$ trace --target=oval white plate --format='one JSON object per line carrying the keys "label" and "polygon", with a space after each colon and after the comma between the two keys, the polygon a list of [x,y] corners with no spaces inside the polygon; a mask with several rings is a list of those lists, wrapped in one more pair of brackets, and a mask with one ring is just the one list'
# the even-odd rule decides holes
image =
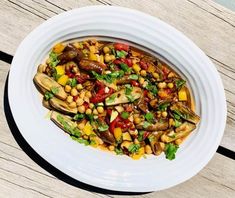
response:
{"label": "oval white plate", "polygon": [[[226,105],[222,82],[214,66],[204,53],[193,43],[176,29],[157,19],[143,13],[122,7],[100,6],[93,6],[76,9],[56,16],[46,21],[29,34],[20,45],[13,59],[9,77],[9,102],[16,123],[23,136],[36,152],[54,166],[77,180],[99,187],[112,190],[135,192],[145,192],[165,189],[183,182],[198,173],[208,162],[212,157],[216,150],[222,137],[226,120]],[[94,35],[113,37],[126,40],[146,47],[154,52],[159,54],[170,62],[174,64],[176,69],[181,71],[184,75],[192,89],[195,99],[197,112],[201,117],[201,121],[197,129],[184,143],[179,150],[175,160],[169,161],[162,155],[158,157],[150,157],[136,161],[124,156],[118,156],[89,147],[84,146],[72,140],[49,120],[45,119],[46,111],[41,104],[41,100],[32,80],[38,65],[56,42],[79,37],[93,36]]]}

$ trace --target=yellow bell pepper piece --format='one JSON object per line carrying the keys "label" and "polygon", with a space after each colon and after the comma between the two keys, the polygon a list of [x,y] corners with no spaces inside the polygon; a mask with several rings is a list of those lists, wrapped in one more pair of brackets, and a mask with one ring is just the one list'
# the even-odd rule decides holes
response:
{"label": "yellow bell pepper piece", "polygon": [[83,131],[86,135],[90,136],[89,135],[93,133],[93,128],[90,123],[91,122],[87,122],[83,129]]}
{"label": "yellow bell pepper piece", "polygon": [[115,138],[118,142],[121,141],[122,137],[122,130],[119,126],[118,128],[115,128],[114,131],[114,136]]}
{"label": "yellow bell pepper piece", "polygon": [[60,53],[64,50],[65,46],[61,43],[57,43],[53,48],[53,51],[56,53]]}
{"label": "yellow bell pepper piece", "polygon": [[123,140],[132,141],[131,137],[129,133],[130,132],[126,132],[124,133],[123,134]]}
{"label": "yellow bell pepper piece", "polygon": [[144,147],[141,147],[138,152],[131,155],[132,159],[137,160],[139,159],[144,155],[145,151]]}
{"label": "yellow bell pepper piece", "polygon": [[133,64],[133,69],[138,75],[141,69],[139,65],[137,64]]}
{"label": "yellow bell pepper piece", "polygon": [[154,73],[156,69],[154,65],[150,64],[147,70],[149,73]]}
{"label": "yellow bell pepper piece", "polygon": [[90,53],[89,55],[89,59],[95,61],[97,61],[97,57],[94,53]]}
{"label": "yellow bell pepper piece", "polygon": [[63,65],[59,65],[55,67],[56,71],[57,74],[60,75],[64,75],[65,73],[65,66]]}
{"label": "yellow bell pepper piece", "polygon": [[178,92],[178,97],[179,101],[187,101],[187,94],[185,89],[183,88],[185,87],[181,88]]}
{"label": "yellow bell pepper piece", "polygon": [[69,77],[66,75],[62,75],[58,80],[57,82],[61,85],[64,86],[67,84]]}

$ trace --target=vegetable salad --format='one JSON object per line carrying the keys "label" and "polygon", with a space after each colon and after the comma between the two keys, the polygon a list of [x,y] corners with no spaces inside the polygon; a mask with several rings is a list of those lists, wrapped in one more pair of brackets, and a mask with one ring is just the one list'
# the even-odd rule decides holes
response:
{"label": "vegetable salad", "polygon": [[185,80],[168,65],[157,58],[147,53],[136,48],[123,43],[115,43],[90,39],[91,40],[77,41],[66,43],[58,43],[52,48],[46,61],[38,66],[38,70],[34,77],[35,84],[44,97],[42,102],[43,106],[51,110],[51,120],[66,132],[74,140],[80,143],[116,153],[118,155],[128,155],[134,159],[138,159],[150,154],[157,155],[164,153],[167,159],[173,160],[180,145],[196,127],[196,125],[200,120],[199,116],[195,114],[193,100],[191,96]]}

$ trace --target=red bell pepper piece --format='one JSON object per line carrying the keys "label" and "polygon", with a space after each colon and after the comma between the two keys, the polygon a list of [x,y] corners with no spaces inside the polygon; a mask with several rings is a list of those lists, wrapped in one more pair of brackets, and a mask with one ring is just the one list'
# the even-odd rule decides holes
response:
{"label": "red bell pepper piece", "polygon": [[147,138],[149,136],[150,132],[145,131],[143,135],[143,140]]}
{"label": "red bell pepper piece", "polygon": [[129,52],[129,45],[120,43],[115,43],[114,46],[115,50],[117,50],[121,51],[122,50],[127,52],[128,50]]}
{"label": "red bell pepper piece", "polygon": [[134,86],[139,87],[139,83],[137,81],[133,80],[132,79],[131,84]]}
{"label": "red bell pepper piece", "polygon": [[140,65],[141,69],[147,70],[148,68],[148,64],[146,62],[142,61],[140,61]]}
{"label": "red bell pepper piece", "polygon": [[114,133],[114,130],[117,124],[121,119],[122,118],[118,115],[110,124],[109,129],[111,133]]}

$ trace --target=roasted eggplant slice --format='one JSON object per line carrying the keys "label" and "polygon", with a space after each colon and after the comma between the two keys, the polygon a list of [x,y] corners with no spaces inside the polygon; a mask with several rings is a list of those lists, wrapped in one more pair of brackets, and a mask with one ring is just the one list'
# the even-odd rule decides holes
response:
{"label": "roasted eggplant slice", "polygon": [[200,121],[200,117],[199,116],[194,113],[196,112],[194,112],[186,106],[184,105],[180,102],[177,102],[173,104],[170,108],[170,109],[173,113],[177,115],[183,119],[193,123],[196,124]]}
{"label": "roasted eggplant slice", "polygon": [[98,133],[101,139],[105,142],[111,144],[115,144],[115,139],[112,133],[108,130],[106,131],[100,132]]}
{"label": "roasted eggplant slice", "polygon": [[52,110],[52,106],[50,104],[48,100],[43,99],[42,102],[43,106],[48,109],[51,110]]}
{"label": "roasted eggplant slice", "polygon": [[59,99],[55,97],[54,97],[50,99],[49,102],[52,107],[57,110],[64,113],[69,114],[76,114],[77,112],[77,108],[70,108],[68,104],[66,102]]}
{"label": "roasted eggplant slice", "polygon": [[110,96],[105,99],[105,102],[106,106],[110,106],[119,104],[128,103],[132,101],[132,102],[140,98],[142,94],[142,92],[141,88],[137,87],[133,87],[133,88],[130,94],[127,95],[125,92],[125,89],[121,89],[120,91],[114,93]]}
{"label": "roasted eggplant slice", "polygon": [[45,74],[41,73],[37,73],[34,77],[34,82],[41,88],[39,89],[46,91],[44,90],[51,91],[52,89],[56,89],[56,91],[54,93],[55,96],[63,100],[65,100],[67,97],[67,95],[62,86],[59,84],[54,80]]}
{"label": "roasted eggplant slice", "polygon": [[82,59],[79,63],[79,67],[84,70],[90,72],[90,71],[94,71],[100,74],[102,73],[102,72],[106,67],[105,65],[97,61],[90,60],[86,59]]}

